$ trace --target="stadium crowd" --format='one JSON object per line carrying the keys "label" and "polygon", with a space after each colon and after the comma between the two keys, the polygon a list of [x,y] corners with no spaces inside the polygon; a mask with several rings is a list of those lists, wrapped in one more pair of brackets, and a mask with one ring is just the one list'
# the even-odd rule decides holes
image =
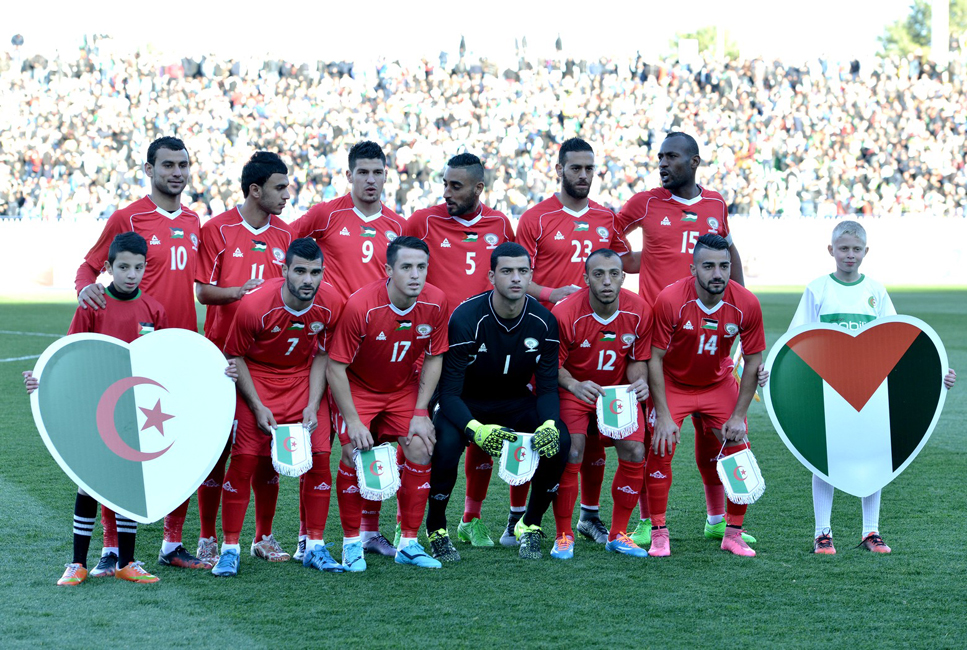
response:
{"label": "stadium crowd", "polygon": [[503,68],[487,60],[423,61],[411,66],[389,61],[364,66],[342,61],[299,66],[281,61],[164,60],[148,53],[119,55],[94,40],[71,58],[14,58],[17,53],[0,55],[0,215],[43,220],[106,218],[113,210],[143,195],[140,167],[147,144],[161,133],[181,136],[195,156],[189,204],[205,219],[241,201],[237,176],[253,148],[280,151],[289,156],[295,192],[283,218],[291,220],[314,204],[346,193],[345,152],[359,139],[383,142],[392,170],[384,197],[403,216],[438,202],[445,160],[463,150],[480,155],[487,167],[487,204],[515,217],[555,191],[554,152],[563,140],[576,134],[593,143],[600,157],[597,199],[616,211],[636,192],[657,185],[654,162],[664,131],[681,130],[701,134],[706,183],[722,192],[732,214],[828,216],[862,214],[930,213],[964,217],[967,206],[967,98],[962,51],[943,76],[917,58],[880,58],[872,70],[815,59],[800,67],[758,59],[709,63],[691,68],[673,62],[540,60],[522,57],[517,65]]}

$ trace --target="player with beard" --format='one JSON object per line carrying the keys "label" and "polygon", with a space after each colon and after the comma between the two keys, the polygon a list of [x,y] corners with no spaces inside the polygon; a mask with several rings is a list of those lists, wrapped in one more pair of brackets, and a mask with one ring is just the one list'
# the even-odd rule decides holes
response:
{"label": "player with beard", "polygon": [[[313,457],[310,480],[301,483],[309,541],[303,563],[307,567],[329,572],[340,572],[345,569],[332,558],[323,539],[331,490],[305,496],[306,487],[320,481],[331,487],[330,453],[331,425],[328,403],[324,398],[329,344],[341,301],[330,286],[323,283],[323,253],[311,238],[295,239],[287,250],[281,277],[267,280],[241,299],[225,344],[225,355],[236,360],[238,367],[236,422],[231,459],[222,489],[222,516],[223,542],[220,556],[212,572],[216,576],[236,576],[240,565],[240,536],[250,498],[251,480],[256,474],[277,476],[271,462],[271,433],[278,425],[299,422],[310,432]],[[275,504],[274,499],[256,523],[256,541],[271,538]]]}
{"label": "player with beard", "polygon": [[[429,270],[427,281],[444,291],[451,311],[465,300],[490,288],[487,261],[492,250],[506,241],[514,241],[514,231],[506,215],[485,205],[479,200],[484,188],[484,168],[479,158],[467,152],[450,158],[443,175],[444,203],[433,207],[416,211],[406,222],[405,233],[423,240],[433,249],[434,260]],[[481,519],[482,504],[486,497],[492,470],[492,459],[478,447],[471,445],[465,459],[467,486],[463,520],[457,528],[458,539],[476,546],[490,547],[494,545],[487,528]]]}
{"label": "player with beard", "polygon": [[[717,234],[727,239],[731,261],[730,280],[744,286],[741,259],[731,236],[728,223],[728,207],[720,194],[696,183],[696,172],[701,163],[698,146],[693,136],[680,132],[669,132],[662,143],[658,155],[661,187],[638,193],[627,202],[618,215],[619,228],[626,233],[636,228],[641,228],[643,240],[642,251],[627,255],[624,269],[629,272],[639,271],[639,294],[652,306],[662,288],[688,275],[696,242],[703,233]],[[714,468],[706,461],[717,456],[720,444],[700,417],[694,416],[696,462],[702,473],[707,512],[704,534],[709,539],[722,539],[725,531],[725,494]],[[639,524],[631,536],[638,544],[644,546],[650,543],[651,523],[648,514],[647,487],[643,485],[640,502],[641,511]],[[652,421],[654,409],[649,405],[645,409]],[[744,539],[750,543],[756,542],[752,535],[744,534]]]}
{"label": "player with beard", "polygon": [[[181,204],[181,196],[190,178],[190,158],[183,141],[173,137],[161,137],[149,145],[143,170],[151,185],[150,194],[110,215],[98,240],[90,250],[78,269],[75,282],[81,309],[109,309],[104,286],[97,282],[111,243],[118,234],[130,231],[138,233],[148,242],[148,251],[141,289],[162,304],[168,317],[169,326],[198,332],[193,288],[199,244],[200,221],[198,215]],[[208,569],[212,565],[191,555],[182,545],[182,531],[188,507],[187,501],[165,517],[163,541],[158,564],[183,568]],[[117,558],[117,537],[113,514],[102,510],[105,548],[101,563],[90,572],[92,576],[112,575]]]}
{"label": "player with beard", "polygon": [[[199,302],[207,306],[204,330],[206,336],[222,350],[242,297],[268,279],[281,277],[286,252],[293,238],[290,227],[278,217],[289,198],[288,168],[276,153],[255,152],[242,169],[241,181],[244,203],[211,219],[201,228],[201,247],[196,272],[196,294]],[[198,489],[200,536],[196,557],[214,563],[218,558],[216,522],[230,444],[208,477]],[[270,503],[273,510],[278,494],[278,481],[274,472],[252,477],[257,522]],[[272,561],[285,561],[290,557],[271,535],[265,540],[258,538],[253,549],[257,556]]]}
{"label": "player with beard", "polygon": [[[655,303],[649,381],[656,414],[651,450],[645,469],[653,525],[650,555],[656,557],[670,556],[669,532],[666,523],[666,511],[672,476],[672,459],[680,434],[680,426],[686,416],[699,412],[717,441],[722,454],[727,456],[748,448],[747,411],[756,389],[756,376],[765,348],[761,309],[758,301],[752,293],[737,283],[729,281],[731,261],[728,241],[719,235],[705,234],[696,240],[690,277],[682,279],[661,290]],[[720,547],[736,555],[752,557],[756,554],[743,538],[741,528],[748,505],[729,502],[726,506],[726,527]],[[737,336],[741,336],[745,366],[741,388],[732,373],[731,348]],[[701,457],[699,467],[703,475],[715,474],[715,457]]]}
{"label": "player with beard", "polygon": [[[588,198],[595,172],[595,159],[592,147],[581,138],[571,138],[561,145],[556,171],[560,184],[560,191],[526,211],[518,223],[517,240],[530,254],[534,262],[533,280],[527,292],[548,309],[567,296],[577,291],[583,282],[585,261],[593,249],[608,248],[623,256],[629,249],[612,211]],[[581,475],[581,509],[578,532],[597,543],[607,543],[608,529],[599,518],[599,502],[605,467],[605,451],[595,426],[586,438]],[[511,488],[511,513],[507,529],[501,539],[502,543],[512,543],[510,532],[523,510],[527,489],[527,484]]]}

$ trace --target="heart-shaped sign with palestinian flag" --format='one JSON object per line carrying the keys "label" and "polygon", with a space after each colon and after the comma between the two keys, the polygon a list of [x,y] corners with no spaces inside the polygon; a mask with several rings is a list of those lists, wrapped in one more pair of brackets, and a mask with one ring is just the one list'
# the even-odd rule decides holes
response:
{"label": "heart-shaped sign with palestinian flag", "polygon": [[857,332],[827,323],[811,324],[789,331],[775,343],[765,365],[771,376],[763,393],[773,425],[788,448],[809,470],[840,490],[861,497],[869,496],[892,481],[911,463],[929,439],[940,416],[946,396],[942,378],[947,368],[947,354],[937,334],[924,321],[908,316],[892,316],[875,320]]}
{"label": "heart-shaped sign with palestinian flag", "polygon": [[42,354],[33,371],[40,388],[30,396],[35,423],[51,455],[71,479],[102,504],[140,523],[150,523],[163,517],[187,499],[207,477],[224,448],[233,423],[236,397],[234,383],[224,374],[227,362],[217,347],[201,335],[182,329],[166,329],[140,337],[131,344],[100,334],[76,334],[59,339]]}

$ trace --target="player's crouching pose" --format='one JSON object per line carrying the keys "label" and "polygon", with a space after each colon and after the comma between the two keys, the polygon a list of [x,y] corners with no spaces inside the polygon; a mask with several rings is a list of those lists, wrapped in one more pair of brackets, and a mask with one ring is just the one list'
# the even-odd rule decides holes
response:
{"label": "player's crouching pose", "polygon": [[[323,283],[323,254],[314,240],[307,238],[294,240],[286,252],[282,278],[271,278],[242,298],[225,345],[225,354],[237,362],[239,371],[236,427],[229,468],[222,487],[222,515],[223,541],[220,558],[211,572],[217,576],[234,576],[238,572],[240,556],[239,539],[249,501],[253,475],[275,473],[271,463],[271,433],[277,425],[301,422],[311,433],[312,465],[301,484],[300,498],[304,507],[310,542],[302,564],[307,567],[336,572],[344,570],[327,552],[323,537],[330,501],[331,472],[329,463],[331,423],[327,401],[322,398],[326,388],[327,345],[338,316],[339,301],[331,287]],[[275,502],[257,517],[255,536],[257,541],[273,540],[272,529]]]}
{"label": "player's crouching pose", "polygon": [[[728,240],[718,235],[707,234],[698,238],[693,255],[692,276],[673,283],[660,292],[655,304],[651,359],[649,363],[649,381],[657,415],[651,452],[645,467],[653,525],[650,555],[660,557],[670,555],[669,531],[665,524],[668,496],[672,476],[671,463],[683,419],[698,412],[724,447],[722,454],[730,455],[748,448],[746,415],[756,388],[755,378],[765,346],[760,304],[753,294],[737,283],[729,281],[731,263]],[[747,506],[728,501],[726,509],[726,528],[721,548],[737,555],[752,557],[755,553],[742,538],[742,525]],[[741,389],[732,374],[730,350],[737,335],[741,335],[745,367]],[[713,464],[715,459],[700,459]]]}
{"label": "player's crouching pose", "polygon": [[[338,409],[336,420],[342,452],[336,483],[341,522],[344,530],[343,562],[349,571],[364,571],[366,567],[360,530],[363,503],[353,457],[354,450],[367,451],[380,442],[399,440],[405,457],[398,495],[402,533],[395,557],[397,563],[440,569],[440,563],[429,556],[416,540],[430,490],[430,461],[435,441],[434,429],[427,410],[441,373],[441,354],[447,350],[446,327],[447,305],[443,291],[425,282],[430,254],[424,241],[406,236],[394,238],[387,248],[385,270],[388,278],[366,285],[349,297],[332,346],[328,375],[332,394]],[[422,356],[424,362],[419,376],[417,360]]]}
{"label": "player's crouching pose", "polygon": [[[440,384],[440,408],[435,418],[437,441],[434,450],[427,527],[434,557],[444,561],[460,560],[447,533],[446,506],[455,483],[460,458],[467,444],[475,443],[492,456],[499,456],[503,441],[517,439],[512,430],[535,433],[532,447],[541,457],[532,481],[532,491],[525,513],[514,529],[520,544],[520,558],[540,559],[541,519],[554,498],[570,446],[570,438],[561,420],[557,383],[559,343],[557,322],[547,309],[526,294],[531,275],[531,258],[523,247],[509,241],[498,246],[491,254],[489,278],[495,289],[467,300],[455,309],[449,323],[450,350],[446,356]],[[536,382],[536,397],[527,386],[533,377]]]}
{"label": "player's crouching pose", "polygon": [[554,506],[557,531],[551,556],[561,559],[573,558],[574,536],[572,521],[588,428],[592,424],[597,428],[595,403],[607,386],[630,384],[626,390],[636,393],[637,427],[625,438],[612,440],[618,455],[618,468],[612,484],[613,512],[606,550],[638,557],[647,557],[647,551],[638,546],[627,534],[628,521],[637,503],[644,470],[646,421],[639,402],[648,398],[646,362],[651,354],[652,311],[637,294],[621,289],[625,277],[620,256],[610,249],[598,249],[590,254],[585,263],[584,281],[588,286],[557,304],[552,311],[558,322],[561,337],[559,379],[561,402],[561,416],[571,434],[571,449]]}

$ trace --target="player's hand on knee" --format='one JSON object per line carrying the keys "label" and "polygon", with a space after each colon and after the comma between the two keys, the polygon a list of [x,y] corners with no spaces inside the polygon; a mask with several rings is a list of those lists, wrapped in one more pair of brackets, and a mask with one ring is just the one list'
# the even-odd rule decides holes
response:
{"label": "player's hand on knee", "polygon": [[570,392],[583,401],[589,404],[594,404],[599,395],[604,395],[604,391],[601,386],[592,381],[584,381],[580,382],[576,382],[570,387]]}
{"label": "player's hand on knee", "polygon": [[560,433],[554,420],[549,419],[542,424],[535,433],[532,443],[534,450],[541,456],[548,458],[552,457],[558,453],[560,449]]}
{"label": "player's hand on knee", "polygon": [[32,371],[23,371],[22,374],[24,378],[24,382],[26,389],[28,395],[32,393],[38,389],[39,385],[39,380],[33,376]]}
{"label": "player's hand on knee", "polygon": [[956,380],[956,372],[952,369],[948,369],[948,372],[945,376],[943,381],[944,385],[948,390],[952,388],[955,384]]}
{"label": "player's hand on knee", "polygon": [[425,416],[414,416],[411,420],[409,430],[404,440],[404,444],[409,445],[414,435],[422,439],[427,449],[431,451],[436,442],[435,433],[435,429],[430,419]]}
{"label": "player's hand on knee", "polygon": [[647,382],[643,379],[639,378],[629,385],[628,392],[634,392],[637,401],[642,402],[648,398],[649,394],[649,390]]}
{"label": "player's hand on knee", "polygon": [[347,426],[347,434],[353,447],[361,451],[369,451],[373,446],[373,438],[371,433],[363,424],[360,423]]}
{"label": "player's hand on knee", "polygon": [[517,435],[511,430],[499,425],[485,425],[475,420],[471,420],[467,427],[471,432],[473,436],[473,441],[488,454],[493,457],[499,457],[501,453],[504,439],[511,442],[517,441]]}
{"label": "player's hand on knee", "polygon": [[673,452],[674,446],[680,439],[680,432],[673,422],[659,418],[656,423],[652,439],[652,451],[663,457]]}
{"label": "player's hand on knee", "polygon": [[757,382],[760,387],[764,387],[768,381],[770,374],[765,368],[765,364],[760,364],[757,369]]}
{"label": "player's hand on knee", "polygon": [[228,365],[225,370],[225,375],[229,378],[234,382],[237,382],[239,376],[236,362],[235,358],[228,361]]}
{"label": "player's hand on knee", "polygon": [[94,283],[84,287],[78,296],[78,303],[83,309],[92,308],[96,310],[106,308],[107,304],[106,300],[104,296],[105,292],[104,286],[98,283]]}

